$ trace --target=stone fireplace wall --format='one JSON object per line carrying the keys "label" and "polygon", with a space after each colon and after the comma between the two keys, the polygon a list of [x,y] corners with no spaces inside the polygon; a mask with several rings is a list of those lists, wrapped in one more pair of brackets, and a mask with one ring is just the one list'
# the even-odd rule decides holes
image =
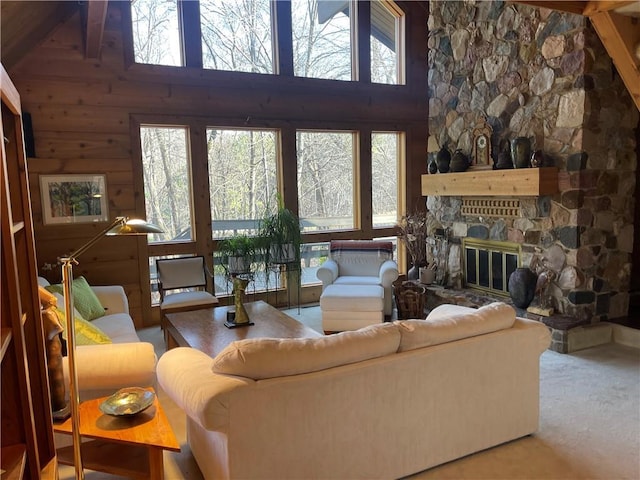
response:
{"label": "stone fireplace wall", "polygon": [[559,168],[559,193],[551,196],[521,198],[521,216],[505,218],[464,217],[461,213],[462,197],[428,196],[427,206],[450,236],[446,284],[456,287],[462,286],[462,262],[460,241],[465,236],[515,242],[522,246],[522,265],[528,266],[535,254],[557,275],[550,291],[555,311],[593,322],[627,315],[633,244],[633,210],[637,162],[635,150],[635,130],[638,126],[638,112],[596,34],[584,17],[498,1],[430,1],[429,34],[429,157],[445,144],[451,152],[458,148],[471,157],[474,129],[486,122],[492,127],[492,156],[495,163],[501,140],[524,136],[532,139],[532,149],[541,149]]}

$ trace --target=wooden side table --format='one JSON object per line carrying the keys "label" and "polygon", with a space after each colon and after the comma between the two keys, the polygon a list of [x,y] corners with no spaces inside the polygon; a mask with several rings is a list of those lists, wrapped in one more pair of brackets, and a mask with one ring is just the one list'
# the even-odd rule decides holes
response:
{"label": "wooden side table", "polygon": [[[80,419],[80,432],[82,436],[93,439],[82,443],[81,450],[83,468],[136,479],[163,479],[164,474],[163,459],[163,450],[180,452],[180,446],[156,395],[153,405],[141,413],[131,416],[116,417],[103,414],[98,407],[107,397],[81,402],[79,409]],[[73,446],[59,448],[57,452],[59,464],[73,465]],[[71,419],[67,419],[64,423],[54,425],[54,432],[71,435]]]}

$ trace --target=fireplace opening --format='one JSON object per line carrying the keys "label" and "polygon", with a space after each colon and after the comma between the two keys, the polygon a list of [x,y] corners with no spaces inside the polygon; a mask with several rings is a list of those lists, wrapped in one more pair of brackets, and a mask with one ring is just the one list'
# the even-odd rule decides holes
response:
{"label": "fireplace opening", "polygon": [[476,239],[467,237],[462,240],[464,256],[464,279],[466,287],[508,297],[508,280],[510,275],[520,265],[520,245],[515,243]]}

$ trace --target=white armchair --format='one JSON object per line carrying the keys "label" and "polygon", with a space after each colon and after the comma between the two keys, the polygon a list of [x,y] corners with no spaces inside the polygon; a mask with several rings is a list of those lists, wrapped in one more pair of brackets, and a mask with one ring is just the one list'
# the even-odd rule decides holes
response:
{"label": "white armchair", "polygon": [[393,282],[399,277],[398,267],[393,258],[393,244],[389,241],[339,241],[335,240],[330,242],[329,257],[317,270],[317,276],[323,285],[323,290],[330,285],[380,285],[384,291],[384,315],[392,315]]}

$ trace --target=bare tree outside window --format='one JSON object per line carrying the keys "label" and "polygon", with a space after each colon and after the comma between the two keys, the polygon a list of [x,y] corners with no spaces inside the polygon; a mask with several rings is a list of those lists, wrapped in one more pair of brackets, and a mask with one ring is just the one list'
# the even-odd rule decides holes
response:
{"label": "bare tree outside window", "polygon": [[342,80],[352,80],[351,53],[351,25],[349,14],[350,2],[309,0],[291,0],[293,33],[292,31],[294,72],[296,76]]}
{"label": "bare tree outside window", "polygon": [[303,231],[332,230],[350,229],[354,227],[354,149],[357,137],[354,132],[298,131],[296,136],[297,142],[299,213],[301,220],[306,220]]}
{"label": "bare tree outside window", "polygon": [[145,194],[145,203],[147,220],[161,228],[163,233],[148,235],[149,242],[162,242],[172,240],[192,240],[191,228],[192,224],[190,162],[188,155],[187,137],[188,128],[173,127],[141,126],[140,130]]}
{"label": "bare tree outside window", "polygon": [[275,208],[277,187],[276,171],[277,159],[277,132],[266,130],[238,130],[207,128],[207,137],[211,214],[214,238],[223,238],[236,233],[255,235],[258,224],[269,208]]}
{"label": "bare tree outside window", "polygon": [[269,0],[201,0],[200,5],[203,63],[204,68],[221,70],[251,72],[256,73],[273,73],[273,61],[270,4]]}
{"label": "bare tree outside window", "polygon": [[177,4],[176,0],[131,0],[131,7],[133,42],[135,61],[139,63],[178,66],[182,65],[178,19]]}
{"label": "bare tree outside window", "polygon": [[400,143],[402,138],[401,134],[394,132],[372,132],[372,199],[373,227],[387,227],[395,225],[398,219],[398,181],[400,158]]}

